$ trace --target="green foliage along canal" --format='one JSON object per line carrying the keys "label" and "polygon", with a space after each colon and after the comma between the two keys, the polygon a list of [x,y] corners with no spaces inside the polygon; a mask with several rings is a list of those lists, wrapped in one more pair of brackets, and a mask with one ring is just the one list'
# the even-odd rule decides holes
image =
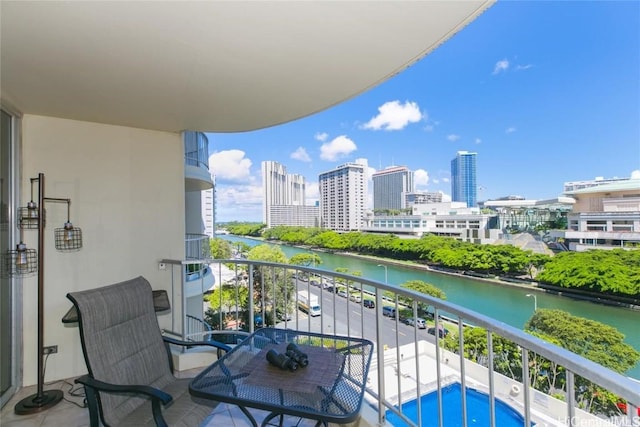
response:
{"label": "green foliage along canal", "polygon": [[[389,284],[398,285],[410,280],[420,280],[430,283],[446,292],[447,300],[521,329],[533,313],[535,301],[539,308],[557,309],[566,311],[573,315],[594,320],[614,327],[625,335],[625,342],[640,351],[640,312],[624,308],[609,306],[536,291],[532,288],[526,288],[504,285],[498,285],[471,278],[419,270],[395,265],[387,265],[387,275]],[[385,269],[378,266],[379,262],[365,259],[344,256],[322,252],[315,252],[321,257],[322,263],[318,268],[334,272],[337,267],[348,268],[350,272],[357,271],[361,272],[363,277],[384,282],[385,278]],[[224,239],[234,242],[242,242],[252,246],[264,243],[258,240],[234,236],[223,236]],[[279,245],[288,258],[298,253],[311,251],[285,245]],[[626,374],[640,380],[640,363]],[[534,294],[537,298],[527,297],[526,294]]]}

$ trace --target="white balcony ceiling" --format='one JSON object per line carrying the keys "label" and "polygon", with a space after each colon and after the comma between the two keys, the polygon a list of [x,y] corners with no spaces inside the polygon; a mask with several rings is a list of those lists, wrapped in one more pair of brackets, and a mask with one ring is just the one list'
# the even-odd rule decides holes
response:
{"label": "white balcony ceiling", "polygon": [[224,132],[253,130],[286,122],[315,113],[355,96],[393,76],[424,56],[465,26],[491,5],[494,1],[311,1],[307,2],[181,1],[161,2],[129,1],[81,2],[11,1],[0,2],[1,28],[1,93],[4,104],[26,113],[168,131],[194,130]]}

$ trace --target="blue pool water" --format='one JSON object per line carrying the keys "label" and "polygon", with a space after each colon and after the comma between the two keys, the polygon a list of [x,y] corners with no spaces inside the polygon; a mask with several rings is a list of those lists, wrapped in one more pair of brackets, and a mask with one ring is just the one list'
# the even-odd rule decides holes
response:
{"label": "blue pool water", "polygon": [[[467,413],[467,426],[490,426],[489,395],[467,387],[466,391]],[[462,426],[461,405],[461,383],[454,383],[442,388],[443,423],[444,427],[453,427]],[[495,399],[495,406],[496,426],[505,427],[522,427],[524,423],[524,417],[514,409],[499,399]],[[437,391],[421,396],[422,427],[438,426]],[[417,424],[417,401],[413,400],[402,404],[403,414]],[[387,411],[386,416],[387,420],[396,427],[408,425],[391,411]]]}

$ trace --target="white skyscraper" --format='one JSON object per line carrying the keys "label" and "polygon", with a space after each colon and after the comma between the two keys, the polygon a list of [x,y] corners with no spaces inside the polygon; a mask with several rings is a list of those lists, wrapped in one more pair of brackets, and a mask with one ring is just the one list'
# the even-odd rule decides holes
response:
{"label": "white skyscraper", "polygon": [[320,205],[321,227],[337,231],[350,231],[359,230],[363,227],[366,210],[367,188],[367,175],[368,163],[366,159],[359,159],[354,163],[349,163],[339,166],[333,170],[322,173],[319,177]]}
{"label": "white skyscraper", "polygon": [[213,237],[215,233],[215,213],[214,192],[213,188],[201,192],[202,204],[202,214],[204,229],[204,234]]}
{"label": "white skyscraper", "polygon": [[286,167],[278,162],[272,161],[263,161],[261,165],[262,166],[263,188],[263,221],[268,227],[272,227],[272,206],[303,206],[305,203],[305,192],[306,184],[303,176],[296,174],[287,174]]}

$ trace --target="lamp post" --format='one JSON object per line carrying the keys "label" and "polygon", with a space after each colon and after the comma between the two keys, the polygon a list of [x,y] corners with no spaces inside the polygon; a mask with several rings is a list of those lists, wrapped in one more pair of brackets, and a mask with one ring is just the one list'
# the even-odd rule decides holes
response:
{"label": "lamp post", "polygon": [[386,265],[378,264],[376,265],[379,267],[383,267],[385,271],[385,284],[389,283],[388,282],[388,270]]}
{"label": "lamp post", "polygon": [[526,294],[526,297],[532,297],[534,300],[534,312],[537,311],[537,296],[533,294]]}

